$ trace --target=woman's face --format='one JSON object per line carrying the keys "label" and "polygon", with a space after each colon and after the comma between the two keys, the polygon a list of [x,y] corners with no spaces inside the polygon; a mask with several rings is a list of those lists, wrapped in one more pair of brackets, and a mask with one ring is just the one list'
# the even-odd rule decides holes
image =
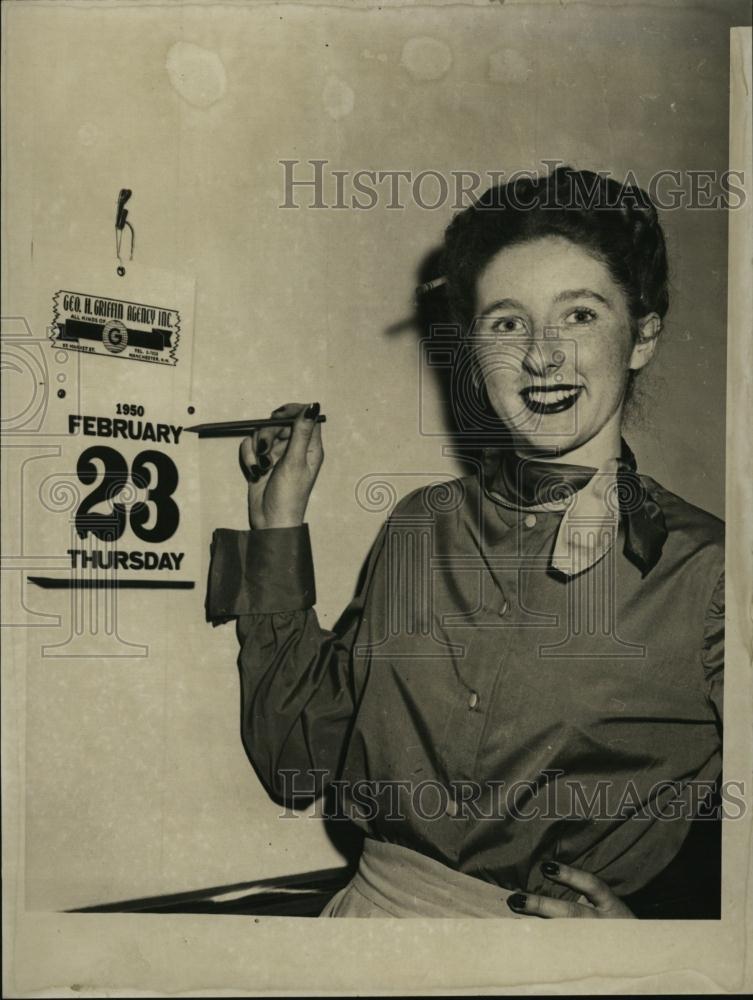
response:
{"label": "woman's face", "polygon": [[640,328],[655,331],[648,339],[634,341],[625,295],[605,264],[568,239],[549,235],[501,250],[486,267],[477,282],[478,317],[471,336],[491,405],[512,434],[516,448],[564,453],[587,443],[611,422],[619,425],[629,370],[643,367],[652,355],[659,323],[655,313],[641,321]]}

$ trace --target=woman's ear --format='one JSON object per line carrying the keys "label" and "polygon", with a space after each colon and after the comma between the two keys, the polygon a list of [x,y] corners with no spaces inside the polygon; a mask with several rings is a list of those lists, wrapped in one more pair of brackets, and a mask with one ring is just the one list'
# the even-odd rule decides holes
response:
{"label": "woman's ear", "polygon": [[644,367],[650,361],[654,354],[662,327],[662,321],[657,313],[650,313],[641,319],[638,324],[638,337],[634,345],[629,364],[630,370],[638,370]]}

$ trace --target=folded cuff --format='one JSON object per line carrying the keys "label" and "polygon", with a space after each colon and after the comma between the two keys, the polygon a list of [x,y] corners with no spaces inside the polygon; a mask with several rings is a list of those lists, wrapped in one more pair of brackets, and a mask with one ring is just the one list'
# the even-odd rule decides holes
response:
{"label": "folded cuff", "polygon": [[213,533],[208,584],[205,606],[207,621],[218,624],[243,615],[299,611],[308,609],[316,603],[314,574],[308,524],[294,527],[259,529],[248,531],[217,528]]}

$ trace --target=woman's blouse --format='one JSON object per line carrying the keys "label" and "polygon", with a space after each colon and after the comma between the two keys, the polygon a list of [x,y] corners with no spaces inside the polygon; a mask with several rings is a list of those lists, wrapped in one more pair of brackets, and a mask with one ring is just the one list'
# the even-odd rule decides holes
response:
{"label": "woman's blouse", "polygon": [[562,512],[530,512],[500,504],[477,476],[414,491],[395,506],[371,549],[356,595],[331,631],[318,623],[308,526],[245,532],[218,529],[213,535],[206,617],[217,624],[236,617],[240,647],[242,738],[248,756],[272,795],[299,803],[330,784],[344,813],[373,838],[409,847],[462,872],[510,889],[572,896],[543,879],[540,861],[554,858],[599,875],[621,896],[649,883],[676,856],[706,790],[721,774],[724,524],[642,475],[640,480],[663,512],[668,534],[659,562],[644,576],[624,555],[619,540],[594,566],[569,579],[550,570],[550,558]]}

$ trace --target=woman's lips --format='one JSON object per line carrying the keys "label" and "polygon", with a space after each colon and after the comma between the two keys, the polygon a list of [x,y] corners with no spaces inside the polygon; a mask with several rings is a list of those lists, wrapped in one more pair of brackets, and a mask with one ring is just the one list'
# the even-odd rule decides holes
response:
{"label": "woman's lips", "polygon": [[535,414],[554,414],[566,411],[574,406],[582,391],[583,386],[567,385],[559,385],[557,386],[529,386],[521,391],[521,395],[527,408]]}

